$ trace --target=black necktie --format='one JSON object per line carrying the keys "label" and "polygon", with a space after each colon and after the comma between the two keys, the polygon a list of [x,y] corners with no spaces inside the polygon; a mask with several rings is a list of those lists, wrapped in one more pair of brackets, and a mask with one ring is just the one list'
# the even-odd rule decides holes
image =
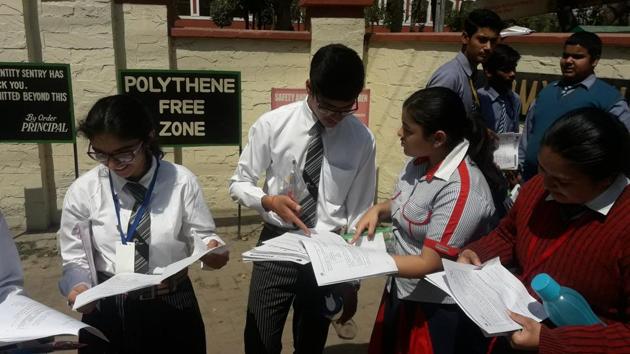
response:
{"label": "black necktie", "polygon": [[321,134],[324,128],[318,120],[312,129],[314,135],[310,138],[307,149],[306,159],[302,176],[309,192],[300,202],[302,210],[299,218],[304,222],[307,227],[311,228],[315,226],[317,218],[317,208],[318,188],[322,164],[323,152],[323,144]]}
{"label": "black necktie", "polygon": [[[149,254],[150,232],[151,224],[149,207],[144,212],[139,222],[131,240],[135,240],[135,264],[134,271],[137,273],[147,274],[149,270]],[[135,199],[135,203],[133,207],[129,222],[129,226],[135,219],[138,211],[144,199],[147,189],[141,184],[133,182],[127,182],[124,187]]]}

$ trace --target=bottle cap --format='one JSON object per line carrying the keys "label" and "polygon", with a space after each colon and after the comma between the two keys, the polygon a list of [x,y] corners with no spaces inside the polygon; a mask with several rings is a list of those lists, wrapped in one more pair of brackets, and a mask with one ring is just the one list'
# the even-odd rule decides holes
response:
{"label": "bottle cap", "polygon": [[558,297],[560,293],[560,285],[550,276],[546,273],[541,273],[536,275],[531,282],[531,286],[534,291],[539,295],[542,300],[552,300]]}

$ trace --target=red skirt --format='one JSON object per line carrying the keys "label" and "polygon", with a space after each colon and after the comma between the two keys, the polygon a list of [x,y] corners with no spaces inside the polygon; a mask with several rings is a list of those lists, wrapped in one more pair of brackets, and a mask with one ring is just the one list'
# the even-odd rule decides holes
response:
{"label": "red skirt", "polygon": [[385,288],[372,333],[368,350],[368,354],[383,354],[387,353],[398,354],[433,354],[431,340],[427,321],[422,309],[420,303],[412,301],[406,301],[398,299],[394,294],[390,294]]}

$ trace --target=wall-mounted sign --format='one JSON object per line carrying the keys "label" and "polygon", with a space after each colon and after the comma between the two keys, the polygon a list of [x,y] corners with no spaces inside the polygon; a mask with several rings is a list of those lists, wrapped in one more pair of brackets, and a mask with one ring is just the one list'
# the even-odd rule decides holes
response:
{"label": "wall-mounted sign", "polygon": [[[275,109],[286,104],[301,100],[303,100],[307,95],[306,89],[282,88],[272,88],[271,93],[271,109]],[[368,127],[369,118],[370,90],[365,88],[359,95],[357,99],[358,101],[358,110],[353,114]]]}
{"label": "wall-mounted sign", "polygon": [[0,63],[0,108],[3,123],[0,132],[0,142],[45,142],[70,143],[74,142],[74,120],[70,74],[70,66],[65,64]]}
{"label": "wall-mounted sign", "polygon": [[154,70],[121,70],[119,74],[119,92],[131,95],[144,103],[149,110],[158,120],[158,131],[160,143],[166,146],[199,145],[241,145],[241,91],[240,72],[214,71]]}

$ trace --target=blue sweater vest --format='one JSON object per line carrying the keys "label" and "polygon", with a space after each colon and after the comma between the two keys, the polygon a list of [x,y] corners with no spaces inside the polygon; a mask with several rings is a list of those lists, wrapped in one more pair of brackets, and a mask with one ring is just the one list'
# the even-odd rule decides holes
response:
{"label": "blue sweater vest", "polygon": [[524,176],[527,180],[537,173],[538,155],[542,138],[547,130],[554,122],[565,114],[573,110],[586,107],[595,107],[607,112],[610,110],[615,103],[622,99],[620,92],[614,87],[600,79],[596,79],[595,83],[588,89],[581,85],[574,89],[574,91],[561,98],[561,87],[554,82],[549,84],[541,91],[536,99],[532,124],[531,132],[528,136],[526,153],[524,167]]}

